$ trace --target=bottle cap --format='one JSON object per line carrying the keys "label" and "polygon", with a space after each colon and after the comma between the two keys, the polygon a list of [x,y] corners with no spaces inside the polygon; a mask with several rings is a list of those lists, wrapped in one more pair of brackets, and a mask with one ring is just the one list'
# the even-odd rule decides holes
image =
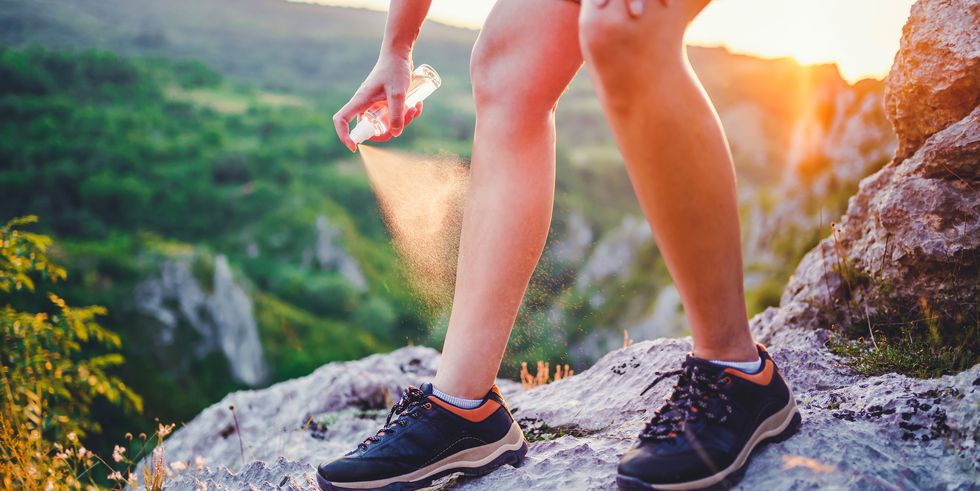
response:
{"label": "bottle cap", "polygon": [[350,137],[354,142],[355,144],[359,144],[375,136],[375,129],[373,124],[366,119],[361,119],[355,126],[350,133]]}

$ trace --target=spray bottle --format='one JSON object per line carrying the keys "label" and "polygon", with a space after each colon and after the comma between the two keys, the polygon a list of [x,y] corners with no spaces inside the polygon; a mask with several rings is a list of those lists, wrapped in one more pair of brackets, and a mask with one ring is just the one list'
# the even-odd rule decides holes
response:
{"label": "spray bottle", "polygon": [[[350,133],[351,138],[355,144],[360,144],[368,139],[385,133],[388,129],[387,116],[388,110],[387,101],[378,101],[361,114],[358,122]],[[422,64],[414,70],[405,99],[405,108],[411,108],[434,92],[441,84],[441,78],[431,66]]]}

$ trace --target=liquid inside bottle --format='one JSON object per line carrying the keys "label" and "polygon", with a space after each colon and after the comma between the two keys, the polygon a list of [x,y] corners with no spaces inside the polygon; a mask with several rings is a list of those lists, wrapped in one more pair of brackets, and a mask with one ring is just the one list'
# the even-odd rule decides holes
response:
{"label": "liquid inside bottle", "polygon": [[[385,133],[388,129],[388,106],[386,101],[378,101],[360,115],[359,121],[350,133],[351,139],[357,144]],[[431,66],[424,64],[417,67],[413,72],[405,99],[405,109],[413,107],[433,93],[441,84],[441,78]]]}

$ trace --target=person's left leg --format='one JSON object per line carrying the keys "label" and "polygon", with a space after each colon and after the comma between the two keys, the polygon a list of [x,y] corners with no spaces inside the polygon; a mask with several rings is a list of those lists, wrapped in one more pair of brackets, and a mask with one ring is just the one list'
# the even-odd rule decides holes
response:
{"label": "person's left leg", "polygon": [[709,0],[638,0],[645,7],[639,15],[626,9],[637,0],[583,1],[579,30],[583,54],[631,178],[637,196],[654,233],[660,251],[679,290],[693,334],[694,351],[675,374],[681,376],[668,403],[657,412],[620,464],[618,481],[621,487],[647,489],[699,489],[737,478],[752,450],[763,441],[792,434],[800,420],[791,392],[762,346],[755,347],[748,326],[744,300],[738,209],[732,161],[719,120],[687,60],[683,43],[686,27]]}

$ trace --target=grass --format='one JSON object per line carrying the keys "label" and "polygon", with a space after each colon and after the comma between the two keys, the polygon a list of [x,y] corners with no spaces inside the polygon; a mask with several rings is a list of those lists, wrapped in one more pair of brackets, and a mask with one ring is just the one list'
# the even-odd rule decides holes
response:
{"label": "grass", "polygon": [[553,378],[551,377],[550,363],[539,360],[537,363],[537,371],[535,375],[531,375],[526,362],[521,362],[520,380],[525,391],[535,387],[545,385],[551,382],[555,382],[573,376],[574,372],[568,364],[560,365],[556,363]]}
{"label": "grass", "polygon": [[975,301],[965,305],[955,303],[941,297],[929,298],[922,296],[910,305],[898,297],[892,283],[879,274],[860,268],[847,256],[841,228],[832,223],[833,251],[836,260],[832,269],[847,286],[845,301],[823,306],[829,318],[838,320],[832,327],[832,335],[826,346],[830,351],[845,358],[847,364],[857,372],[867,376],[896,373],[919,378],[930,378],[963,371],[980,362],[980,312],[976,309],[980,302],[980,285],[975,286]]}
{"label": "grass", "polygon": [[526,440],[530,443],[553,440],[564,436],[581,437],[586,437],[599,432],[606,428],[595,429],[595,430],[582,428],[576,425],[560,425],[552,426],[542,421],[531,418],[522,418],[519,423],[524,432]]}
{"label": "grass", "polygon": [[[875,341],[867,340],[863,338],[851,339],[839,332],[832,336],[827,345],[831,352],[845,357],[849,366],[862,375],[873,376],[889,373],[898,373],[918,378],[930,378],[958,372],[969,368],[977,362],[978,354],[975,346],[970,347],[969,343],[952,346],[934,342],[921,336],[921,329],[909,324],[901,329],[897,335],[888,337],[883,330],[878,330]],[[975,326],[964,337],[977,337],[977,330]]]}

